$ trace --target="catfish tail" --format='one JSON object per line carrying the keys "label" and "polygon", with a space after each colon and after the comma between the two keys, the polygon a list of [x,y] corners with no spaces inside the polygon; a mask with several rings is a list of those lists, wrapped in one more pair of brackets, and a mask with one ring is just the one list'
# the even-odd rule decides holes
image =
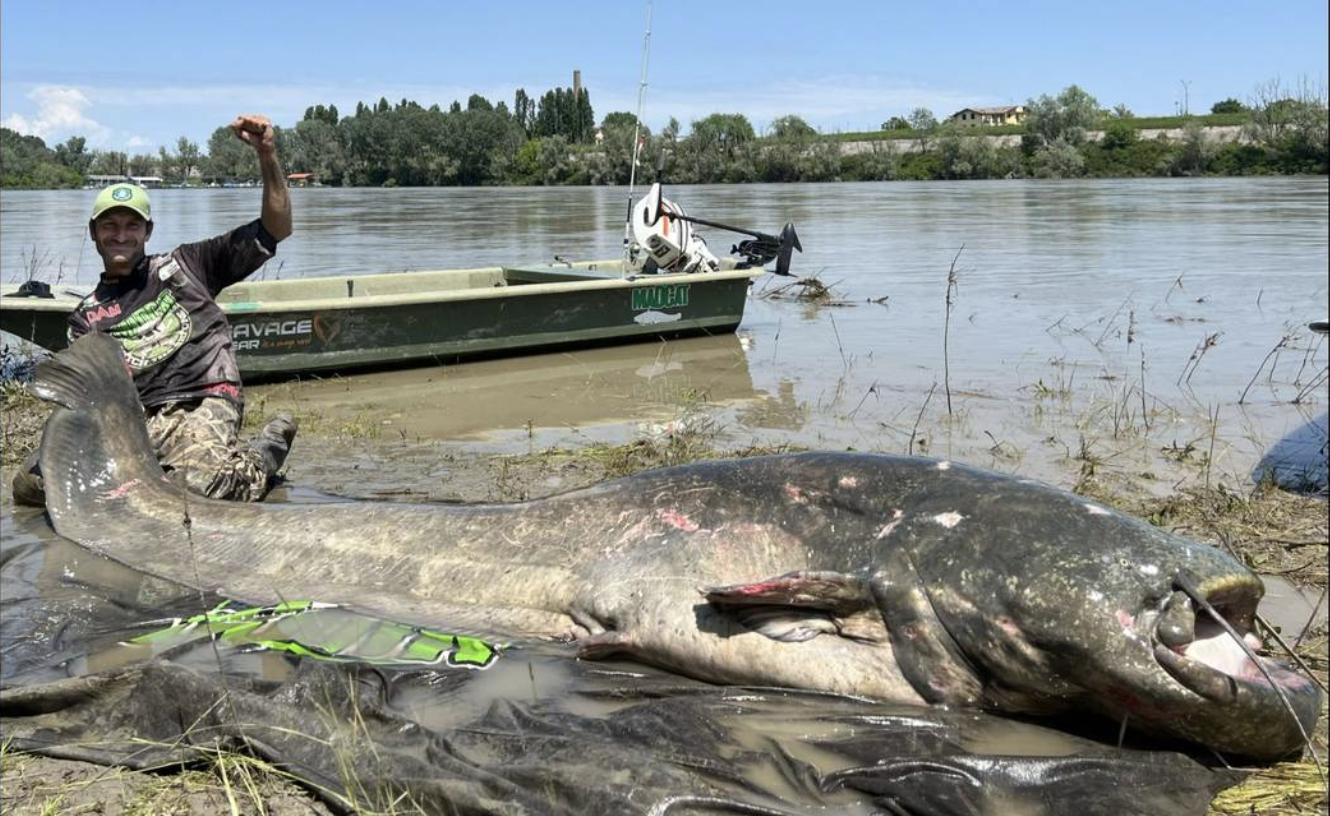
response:
{"label": "catfish tail", "polygon": [[43,431],[40,459],[49,514],[59,534],[85,544],[114,537],[118,521],[128,521],[130,495],[149,493],[162,500],[177,492],[167,483],[149,438],[140,402],[117,342],[107,334],[92,332],[77,340],[66,350],[38,365],[33,390],[38,397],[57,404]]}

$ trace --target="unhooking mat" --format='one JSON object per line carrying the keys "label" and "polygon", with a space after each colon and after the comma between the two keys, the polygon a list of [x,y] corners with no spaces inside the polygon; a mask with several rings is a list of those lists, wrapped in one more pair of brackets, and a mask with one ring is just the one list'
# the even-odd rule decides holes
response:
{"label": "unhooking mat", "polygon": [[290,651],[255,653],[252,646],[201,638],[177,642],[151,659],[128,662],[120,642],[144,633],[137,625],[156,617],[194,614],[216,602],[125,572],[61,541],[9,542],[0,553],[0,644],[4,659],[0,723],[12,749],[140,769],[201,760],[220,747],[251,752],[286,769],[337,811],[385,810],[391,801],[439,814],[1079,814],[1203,814],[1213,793],[1236,779],[1180,752],[1131,742],[1120,750],[1113,727],[1062,723],[1058,729],[971,712],[896,706],[851,697],[775,689],[714,686],[627,662],[574,661],[562,647],[506,650],[496,660],[422,668],[328,661]]}

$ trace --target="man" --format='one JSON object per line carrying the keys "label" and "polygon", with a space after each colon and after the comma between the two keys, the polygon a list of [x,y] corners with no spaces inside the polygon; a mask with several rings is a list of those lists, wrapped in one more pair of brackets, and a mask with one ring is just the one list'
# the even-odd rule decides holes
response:
{"label": "man", "polygon": [[[213,298],[225,287],[247,277],[275,254],[277,243],[293,232],[289,196],[277,157],[274,130],[266,116],[242,115],[229,125],[237,137],[256,150],[263,181],[261,218],[214,238],[180,246],[163,255],[147,255],[144,248],[154,229],[147,191],[130,184],[116,184],[101,191],[95,200],[88,230],[105,267],[97,287],[69,316],[69,342],[90,331],[106,332],[119,341],[144,407],[149,435],[164,469],[171,478],[194,492],[215,498],[254,501],[263,498],[288,453],[297,428],[290,416],[279,415],[247,446],[238,439],[244,409],[241,383],[226,318]],[[44,495],[35,456],[14,478],[13,490],[16,501],[43,505]]]}

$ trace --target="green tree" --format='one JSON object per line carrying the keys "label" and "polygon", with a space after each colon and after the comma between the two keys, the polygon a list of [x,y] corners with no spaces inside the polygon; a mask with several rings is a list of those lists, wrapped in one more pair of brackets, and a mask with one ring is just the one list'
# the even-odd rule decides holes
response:
{"label": "green tree", "polygon": [[626,129],[630,131],[636,127],[637,121],[635,114],[629,112],[617,111],[606,114],[601,124],[602,129],[606,130],[615,129]]}
{"label": "green tree", "polygon": [[674,157],[673,174],[680,182],[703,183],[739,183],[760,179],[758,151],[752,149],[756,136],[749,120],[741,114],[715,113],[693,122],[688,137],[682,141]]}
{"label": "green tree", "polygon": [[1241,113],[1247,109],[1239,100],[1230,97],[1215,103],[1211,108],[1211,114]]}
{"label": "green tree", "polygon": [[158,168],[159,174],[164,180],[173,181],[178,179],[177,172],[177,162],[165,146],[159,146],[158,163]]}
{"label": "green tree", "polygon": [[1125,104],[1119,103],[1108,114],[1111,119],[1123,120],[1135,118],[1135,115]]}
{"label": "green tree", "polygon": [[584,88],[575,96],[572,89],[556,88],[546,92],[541,98],[530,131],[533,135],[543,137],[557,135],[563,136],[571,143],[591,141],[595,128],[594,112],[591,105],[588,90]]}
{"label": "green tree", "polygon": [[918,131],[930,131],[938,127],[938,121],[933,113],[930,109],[923,107],[918,107],[913,110],[907,118],[907,123],[910,129]]}
{"label": "green tree", "polygon": [[566,137],[571,130],[572,120],[571,92],[561,88],[554,88],[542,95],[538,104],[531,131],[533,135],[544,138],[557,135]]}
{"label": "green tree", "polygon": [[575,100],[574,114],[575,118],[575,138],[580,142],[588,142],[593,139],[595,130],[595,115],[591,104],[589,90],[582,87]]}
{"label": "green tree", "polygon": [[886,181],[899,177],[900,158],[887,143],[880,141],[870,142],[867,149],[845,157],[841,169],[841,178],[852,181]]}
{"label": "green tree", "polygon": [[180,136],[176,144],[176,154],[182,179],[187,181],[199,167],[201,158],[199,146],[184,136]]}
{"label": "green tree", "polygon": [[[306,109],[303,119],[300,121],[320,121],[336,126],[339,121],[339,115],[335,105],[330,105],[326,107],[322,105],[317,105]],[[358,103],[357,110],[357,116],[363,109],[363,105]]]}
{"label": "green tree", "polygon": [[[259,177],[259,168],[254,150],[237,139],[229,126],[221,126],[214,130],[208,141],[208,158],[203,162],[205,176],[216,181],[257,181]],[[133,158],[129,162],[133,167]]]}
{"label": "green tree", "polygon": [[742,114],[730,114],[714,113],[701,120],[693,121],[688,139],[700,149],[716,149],[732,157],[739,147],[755,139],[755,133],[749,120]]}
{"label": "green tree", "polygon": [[935,150],[939,159],[939,177],[946,179],[979,179],[1000,178],[1014,171],[1017,162],[1011,150],[1000,151],[991,139],[981,136],[964,136],[950,130],[938,138]]}
{"label": "green tree", "polygon": [[534,125],[536,113],[535,103],[530,98],[523,88],[518,88],[514,94],[513,118],[521,128],[524,134],[530,134]]}
{"label": "green tree", "polygon": [[1171,175],[1192,176],[1204,175],[1216,153],[1215,146],[1206,136],[1204,128],[1195,122],[1190,122],[1184,130],[1184,134],[1170,169]]}
{"label": "green tree", "polygon": [[79,136],[71,136],[63,143],[56,147],[54,157],[56,162],[73,170],[80,175],[86,175],[92,160],[92,154],[86,150],[86,138]]}
{"label": "green tree", "polygon": [[1138,141],[1139,133],[1133,125],[1123,119],[1119,118],[1111,120],[1104,129],[1101,143],[1105,149],[1116,150],[1126,148]]}
{"label": "green tree", "polygon": [[57,160],[56,151],[49,150],[43,140],[36,136],[24,135],[8,128],[0,128],[0,185],[12,188],[65,188],[78,187],[83,184],[83,174],[73,168]]}
{"label": "green tree", "polygon": [[116,151],[94,151],[89,174],[102,175],[126,176],[129,171],[129,158],[124,152]]}
{"label": "green tree", "polygon": [[282,149],[283,160],[291,172],[313,172],[322,184],[342,184],[346,169],[346,155],[340,132],[340,126],[334,126],[324,119],[313,119],[300,121],[292,131],[296,144],[291,152]]}
{"label": "green tree", "polygon": [[1286,173],[1311,173],[1322,174],[1326,173],[1328,146],[1327,133],[1330,122],[1324,89],[1314,87],[1305,81],[1295,88],[1284,87],[1278,79],[1258,86],[1250,108],[1252,114],[1243,132],[1249,140],[1269,152],[1273,163]]}
{"label": "green tree", "polygon": [[1026,130],[1038,138],[1042,144],[1050,144],[1057,141],[1062,141],[1075,146],[1085,141],[1086,132],[1097,125],[1101,117],[1099,105],[1094,97],[1076,85],[1066,87],[1056,98],[1045,95],[1027,102]]}
{"label": "green tree", "polygon": [[802,118],[792,113],[772,121],[772,135],[778,139],[791,139],[808,140],[817,136],[817,131]]}
{"label": "green tree", "polygon": [[907,118],[900,116],[894,116],[881,124],[881,130],[907,130],[911,129],[911,124]]}
{"label": "green tree", "polygon": [[1085,163],[1084,157],[1075,145],[1065,139],[1059,138],[1044,145],[1037,149],[1031,161],[1031,168],[1035,177],[1050,179],[1077,178],[1084,175]]}
{"label": "green tree", "polygon": [[538,185],[544,183],[544,168],[541,164],[542,144],[540,139],[528,139],[518,150],[505,176],[505,180],[512,184],[525,185]]}
{"label": "green tree", "polygon": [[158,169],[157,164],[157,159],[150,154],[141,153],[130,156],[129,163],[130,176],[147,176],[154,175]]}
{"label": "green tree", "polygon": [[539,151],[538,163],[542,170],[541,184],[554,185],[566,183],[572,179],[574,174],[568,140],[560,134],[538,139]]}

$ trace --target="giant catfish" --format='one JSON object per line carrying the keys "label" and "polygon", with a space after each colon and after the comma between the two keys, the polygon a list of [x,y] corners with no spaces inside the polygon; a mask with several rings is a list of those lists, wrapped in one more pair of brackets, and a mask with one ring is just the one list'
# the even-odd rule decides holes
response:
{"label": "giant catfish", "polygon": [[[333,602],[393,619],[505,636],[570,640],[582,658],[622,654],[707,681],[819,689],[915,704],[942,704],[1021,713],[1091,710],[1131,726],[1196,742],[1223,752],[1269,761],[1297,750],[1319,714],[1321,695],[1311,683],[1266,657],[1254,663],[1233,635],[1259,645],[1250,629],[1263,588],[1258,577],[1224,552],[1176,536],[1061,489],[946,462],[888,455],[814,453],[697,464],[646,473],[538,500],[506,504],[434,505],[354,502],[300,506],[234,504],[185,494],[164,476],[149,445],[139,403],[114,341],[94,332],[40,366],[34,389],[57,406],[45,427],[41,456],[49,517],[59,534],[142,572],[251,603],[304,599]],[[1230,633],[1196,607],[1206,600],[1235,631]]]}

